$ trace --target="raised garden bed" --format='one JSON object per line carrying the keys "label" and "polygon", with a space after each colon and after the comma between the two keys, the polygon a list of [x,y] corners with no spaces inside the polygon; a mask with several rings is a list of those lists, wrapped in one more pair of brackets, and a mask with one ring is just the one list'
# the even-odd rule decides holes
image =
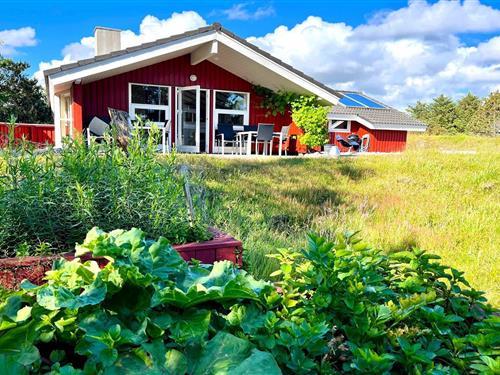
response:
{"label": "raised garden bed", "polygon": [[[178,245],[172,245],[185,260],[195,259],[199,260],[203,263],[210,264],[222,260],[228,260],[240,266],[242,265],[242,242],[214,228],[209,229],[213,236],[211,240],[200,242],[195,242]],[[62,257],[69,260],[74,259],[74,252],[46,256],[33,256],[9,258],[0,259],[0,286],[9,289],[17,289],[22,280],[26,279],[36,284],[41,284],[46,271],[50,270],[55,259]],[[102,267],[108,262],[103,258],[96,259]],[[91,259],[91,257],[81,257],[86,260]]]}

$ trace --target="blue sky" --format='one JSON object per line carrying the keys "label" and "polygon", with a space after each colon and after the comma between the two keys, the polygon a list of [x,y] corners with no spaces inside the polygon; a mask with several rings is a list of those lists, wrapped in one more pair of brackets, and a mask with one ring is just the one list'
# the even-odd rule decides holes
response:
{"label": "blue sky", "polygon": [[[31,64],[30,74],[34,74],[40,68],[59,64],[58,60],[68,61],[86,57],[92,52],[92,39],[81,40],[92,35],[94,26],[98,25],[130,30],[130,43],[160,38],[183,30],[217,22],[300,69],[337,88],[359,89],[397,106],[404,106],[420,98],[427,99],[441,91],[457,98],[469,90],[481,96],[500,87],[500,2],[492,0],[439,1],[361,0],[339,1],[151,1],[105,1],[19,1],[3,0],[0,22],[0,53],[15,59],[27,61]],[[176,18],[175,13],[183,15]]]}

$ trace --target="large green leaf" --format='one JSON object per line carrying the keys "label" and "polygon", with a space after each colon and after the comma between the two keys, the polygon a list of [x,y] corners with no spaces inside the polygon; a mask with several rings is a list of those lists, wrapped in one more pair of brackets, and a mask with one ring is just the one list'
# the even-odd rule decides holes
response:
{"label": "large green leaf", "polygon": [[84,244],[76,245],[75,249],[76,249],[75,255],[78,257],[87,253],[91,252],[93,256],[109,256],[114,257],[128,255],[129,250],[116,244],[115,237],[118,236],[124,232],[123,230],[118,230],[107,233],[94,226],[88,233],[83,243]]}
{"label": "large green leaf", "polygon": [[221,262],[216,262],[208,275],[202,275],[196,278],[185,279],[174,288],[166,288],[157,290],[152,299],[152,306],[157,306],[163,304],[168,304],[183,308],[187,308],[210,301],[236,300],[240,299],[259,300],[260,293],[266,288],[270,287],[270,283],[263,281],[258,281],[244,271],[238,270],[230,261],[223,261]]}
{"label": "large green leaf", "polygon": [[57,310],[63,308],[75,309],[90,305],[96,305],[103,301],[105,298],[107,290],[106,284],[99,278],[97,278],[89,285],[83,288],[83,290],[80,294],[76,294],[71,290],[63,286],[59,286],[47,284],[45,285],[37,291],[37,301],[39,305],[49,310]]}
{"label": "large green leaf", "polygon": [[[209,341],[202,354],[198,360],[192,371],[192,375],[239,374],[269,374],[267,375],[282,374],[275,360],[269,353],[263,352],[253,349],[250,342],[225,332],[220,332]],[[259,363],[258,369],[254,364]]]}
{"label": "large green leaf", "polygon": [[31,317],[32,306],[23,306],[29,299],[22,295],[22,292],[18,292],[8,297],[4,302],[0,304],[0,331],[15,327],[18,323],[22,323]]}
{"label": "large green leaf", "polygon": [[24,366],[17,361],[17,357],[13,355],[0,354],[0,368],[3,374],[13,374],[20,375],[29,374],[29,370],[28,367]]}
{"label": "large green leaf", "polygon": [[165,345],[162,340],[156,340],[150,343],[145,343],[139,348],[130,353],[121,353],[118,360],[110,367],[105,368],[104,373],[106,375],[138,374],[159,375],[175,375],[187,373],[187,359],[182,353],[174,349],[168,349]]}
{"label": "large green leaf", "polygon": [[30,321],[32,322],[14,328],[7,331],[0,336],[0,354],[2,357],[2,361],[7,365],[11,366],[14,361],[23,366],[28,366],[39,360],[40,357],[38,349],[33,344],[37,335],[35,328],[35,321]]}
{"label": "large green leaf", "polygon": [[173,248],[165,238],[160,237],[159,240],[151,244],[148,249],[150,255],[152,260],[152,268],[149,272],[152,274],[163,280],[169,279],[169,275],[183,273],[187,270],[187,264],[177,251]]}
{"label": "large green leaf", "polygon": [[258,349],[252,349],[250,356],[247,358],[236,367],[231,370],[231,374],[238,375],[244,375],[248,374],[257,375],[268,375],[281,374],[281,371],[278,366],[275,359],[270,353],[257,350]]}
{"label": "large green leaf", "polygon": [[188,310],[174,317],[174,320],[170,328],[171,333],[171,337],[176,342],[183,345],[189,342],[201,342],[208,334],[208,328],[210,323],[211,313],[209,310]]}
{"label": "large green leaf", "polygon": [[88,234],[82,245],[77,246],[77,256],[90,252],[95,256],[104,256],[112,258],[117,266],[136,266],[140,272],[145,275],[148,274],[161,280],[167,280],[178,274],[184,273],[188,265],[174,248],[169,243],[165,238],[161,237],[156,241],[150,241],[145,239],[144,232],[136,228],[126,231],[119,230],[108,233],[103,232],[97,228],[93,228]]}
{"label": "large green leaf", "polygon": [[[85,332],[85,334],[76,345],[75,350],[78,354],[85,355],[93,358],[97,363],[101,363],[105,366],[113,365],[118,358],[118,349],[124,346],[139,345],[147,340],[146,334],[147,320],[140,322],[128,322],[128,327],[115,316],[110,315],[102,311],[99,311],[86,317],[79,323],[79,328]],[[135,325],[131,328],[130,325]]]}

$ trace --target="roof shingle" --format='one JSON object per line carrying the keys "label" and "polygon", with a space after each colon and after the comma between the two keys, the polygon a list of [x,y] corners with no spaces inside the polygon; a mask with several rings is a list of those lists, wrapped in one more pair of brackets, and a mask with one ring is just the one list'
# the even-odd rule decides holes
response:
{"label": "roof shingle", "polygon": [[426,124],[414,119],[406,113],[397,110],[393,108],[385,108],[381,109],[354,107],[346,107],[335,105],[329,115],[330,118],[335,118],[336,115],[350,115],[357,116],[367,121],[373,125],[375,129],[392,129],[390,128],[399,129],[404,128],[410,130],[421,131],[426,129]]}

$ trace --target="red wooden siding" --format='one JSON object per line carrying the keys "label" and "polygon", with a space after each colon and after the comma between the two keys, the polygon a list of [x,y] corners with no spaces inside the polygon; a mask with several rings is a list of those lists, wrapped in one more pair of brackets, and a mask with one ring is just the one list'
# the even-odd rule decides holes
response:
{"label": "red wooden siding", "polygon": [[[268,115],[266,110],[260,107],[262,97],[258,97],[252,89],[252,84],[245,80],[227,71],[208,61],[204,61],[192,67],[189,54],[180,57],[155,64],[93,82],[82,85],[82,109],[83,127],[87,126],[91,119],[95,116],[109,120],[108,107],[129,111],[129,83],[158,84],[172,87],[171,110],[172,125],[175,120],[175,87],[198,85],[203,89],[215,90],[213,89],[250,92],[250,102],[249,121],[251,125],[260,122],[268,122],[276,124],[275,130],[279,131],[283,125],[288,125],[291,121],[290,114],[276,116]],[[213,92],[210,92],[210,130],[213,131]],[[197,82],[191,82],[189,78],[193,74],[198,77]],[[172,139],[176,138],[172,131]]]}
{"label": "red wooden siding", "polygon": [[[54,125],[50,124],[34,124],[19,123],[15,126],[14,135],[16,139],[21,139],[24,137],[25,139],[34,143],[43,144],[54,144],[55,140],[55,134]],[[0,143],[2,143],[6,138],[8,134],[8,125],[4,122],[0,122]]]}
{"label": "red wooden siding", "polygon": [[330,133],[330,143],[338,146],[341,151],[345,151],[343,147],[334,139],[338,135],[345,138],[351,133],[356,133],[361,137],[366,134],[370,134],[370,139],[369,152],[399,152],[404,151],[406,145],[407,135],[407,131],[377,130],[368,129],[368,128],[352,120],[351,125],[351,132],[349,133],[336,132]]}
{"label": "red wooden siding", "polygon": [[73,84],[72,87],[72,109],[71,107],[72,114],[73,126],[74,130],[81,132],[83,131],[83,127],[82,98],[83,92],[81,84]]}

